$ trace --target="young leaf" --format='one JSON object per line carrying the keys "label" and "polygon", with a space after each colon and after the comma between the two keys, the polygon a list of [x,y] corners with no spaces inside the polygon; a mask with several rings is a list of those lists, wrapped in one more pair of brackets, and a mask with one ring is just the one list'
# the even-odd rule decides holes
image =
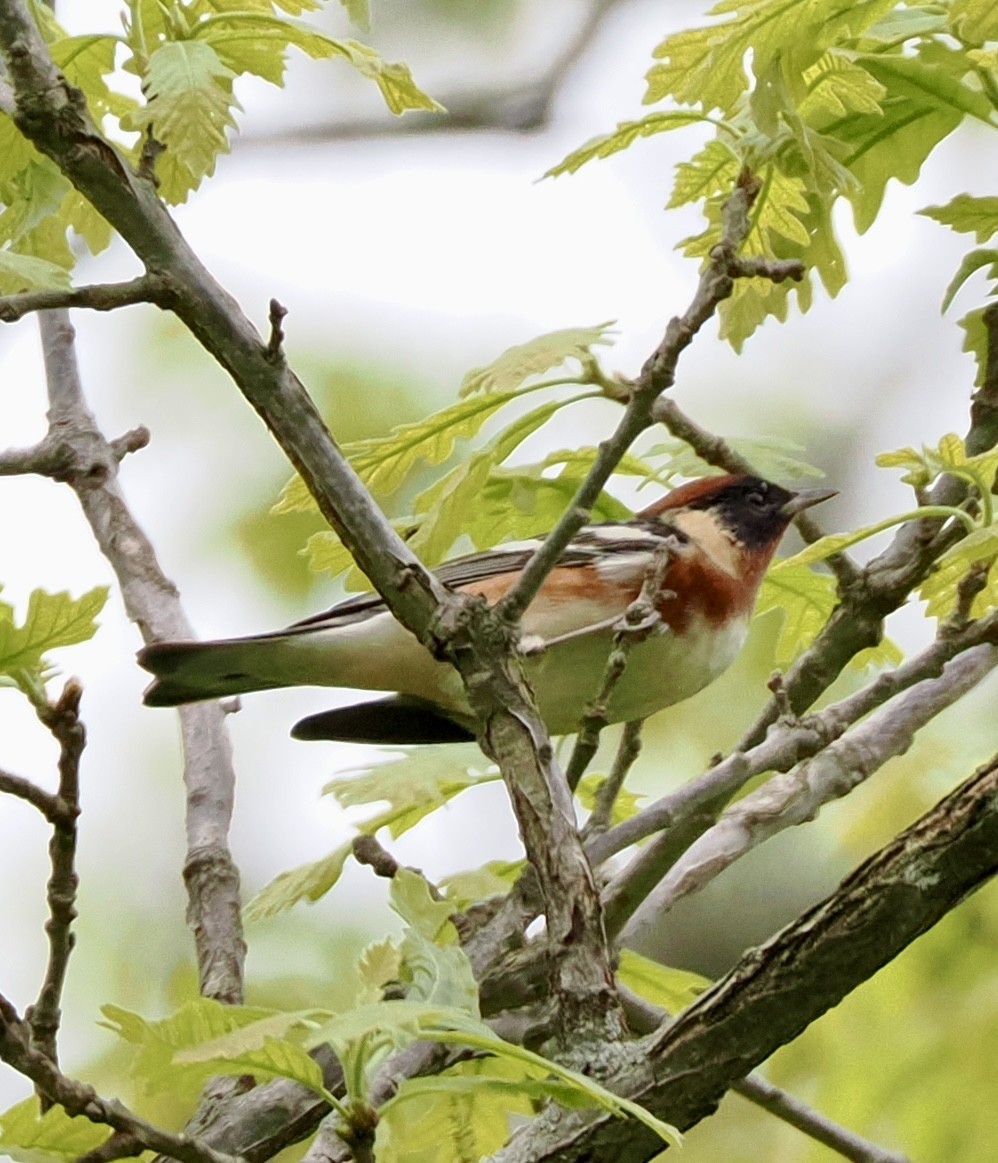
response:
{"label": "young leaf", "polygon": [[274,916],[305,900],[314,902],[326,894],[335,884],[342,873],[346,860],[352,853],[352,847],[348,841],[323,858],[281,873],[250,900],[244,908],[244,917],[248,923]]}
{"label": "young leaf", "polygon": [[569,154],[560,162],[545,173],[543,177],[552,177],[567,173],[574,173],[589,161],[608,157],[629,147],[640,137],[647,137],[711,119],[696,111],[685,111],[678,110],[650,114],[639,120],[619,123],[613,132],[594,138]]}
{"label": "young leaf", "polygon": [[37,589],[30,595],[27,613],[23,625],[15,626],[12,608],[0,602],[0,673],[16,677],[24,673],[40,677],[44,666],[43,655],[50,650],[86,641],[97,631],[96,618],[108,597],[108,586],[99,586],[76,599],[64,592],[53,594]]}
{"label": "young leaf", "polygon": [[942,300],[941,311],[945,313],[964,284],[975,272],[983,267],[989,267],[988,276],[992,279],[998,279],[998,249],[989,248],[974,250],[965,255],[955,275],[947,287]]}
{"label": "young leaf", "polygon": [[32,1096],[0,1114],[0,1154],[18,1163],[67,1163],[98,1149],[111,1135],[111,1129],[81,1116],[70,1116],[62,1106],[57,1105],[41,1113],[37,1096]]}
{"label": "young leaf", "polygon": [[280,1013],[254,1023],[240,1027],[205,1042],[177,1050],[173,1057],[173,1065],[180,1068],[194,1067],[199,1075],[252,1075],[258,1080],[285,1078],[298,1083],[319,1094],[325,1093],[321,1069],[316,1061],[297,1043],[288,1039],[287,1034],[296,1028],[303,1029],[304,1014]]}
{"label": "young leaf", "polygon": [[569,328],[545,334],[523,344],[509,348],[490,364],[469,371],[462,382],[458,395],[466,397],[478,392],[492,395],[512,392],[521,387],[526,380],[560,366],[570,360],[585,360],[591,356],[591,349],[597,345],[611,345],[613,341],[610,330],[613,320],[591,327]]}
{"label": "young leaf", "polygon": [[122,120],[123,127],[141,132],[148,130],[165,149],[156,163],[161,195],[170,203],[182,203],[204,178],[213,174],[217,156],[229,149],[226,131],[236,125],[232,110],[240,107],[233,94],[231,81],[235,74],[205,39],[166,42],[151,53],[142,83],[148,104]]}
{"label": "young leaf", "polygon": [[774,609],[783,611],[783,623],[776,643],[775,660],[777,666],[785,668],[805,649],[809,646],[828,620],[836,601],[835,579],[829,575],[816,573],[805,565],[791,565],[779,562],[768,571],[761,587],[756,607],[757,618]]}
{"label": "young leaf", "polygon": [[[622,788],[614,801],[610,822],[614,825],[631,818],[639,810],[640,802],[644,797]],[[588,773],[579,783],[576,789],[576,794],[582,807],[589,812],[596,807],[596,797],[606,777],[597,773]]]}
{"label": "young leaf", "polygon": [[494,439],[417,496],[413,506],[416,516],[424,515],[418,529],[410,539],[411,548],[429,565],[437,565],[449,551],[459,536],[466,534],[478,548],[491,544],[495,532],[482,519],[475,503],[485,489],[492,471],[514,452],[519,445],[546,423],[559,410],[583,399],[593,397],[593,392],[547,403],[515,420]]}
{"label": "young leaf", "polygon": [[[954,546],[938,561],[935,569],[920,587],[919,594],[927,604],[926,612],[930,617],[945,618],[954,608],[957,602],[959,584],[972,565],[998,556],[998,526],[994,525],[973,531]],[[998,572],[992,562],[983,591],[977,595],[971,607],[971,617],[980,617],[998,604]]]}
{"label": "young leaf", "polygon": [[450,945],[457,941],[457,932],[449,918],[454,911],[452,904],[436,897],[431,893],[429,884],[422,875],[410,869],[400,868],[392,879],[389,898],[392,909],[415,931],[426,937],[429,941],[443,945]]}
{"label": "young leaf", "polygon": [[959,232],[974,234],[976,243],[981,244],[998,232],[998,197],[975,197],[961,192],[944,205],[927,207],[917,212]]}
{"label": "young leaf", "polygon": [[200,998],[186,1003],[170,1016],[159,1021],[149,1021],[132,1012],[113,1005],[103,1006],[104,1026],[138,1047],[132,1070],[145,1084],[147,1094],[173,1089],[180,1084],[195,1086],[215,1072],[198,1063],[178,1064],[175,1059],[178,1052],[205,1044],[248,1026],[264,1021],[276,1021],[281,1029],[302,1021],[301,1015],[286,1015],[272,1009],[244,1006],[227,1006],[211,999]]}
{"label": "young leaf", "polygon": [[71,283],[69,271],[63,266],[49,260],[20,253],[5,247],[0,247],[0,295],[16,294],[31,290],[48,289],[68,289]]}
{"label": "young leaf", "polygon": [[442,878],[439,883],[455,911],[464,910],[470,905],[508,892],[524,870],[524,861],[490,861],[478,868],[459,872]]}
{"label": "young leaf", "polygon": [[[376,496],[383,497],[392,494],[418,465],[439,465],[453,454],[457,440],[472,438],[496,412],[520,394],[516,391],[504,391],[462,400],[420,421],[396,426],[388,436],[355,441],[345,445],[343,450],[366,485]],[[289,482],[272,512],[314,511],[314,501],[299,476]]]}
{"label": "young leaf", "polygon": [[621,984],[643,998],[674,1016],[690,1004],[711,985],[710,979],[689,971],[666,966],[626,948],[620,951],[619,963],[616,975]]}

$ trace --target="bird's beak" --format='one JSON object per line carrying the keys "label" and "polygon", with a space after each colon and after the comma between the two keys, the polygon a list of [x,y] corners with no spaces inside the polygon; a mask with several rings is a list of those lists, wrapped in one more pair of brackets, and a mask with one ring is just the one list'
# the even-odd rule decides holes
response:
{"label": "bird's beak", "polygon": [[811,507],[838,495],[838,490],[830,489],[808,489],[797,492],[781,509],[782,514],[791,518]]}

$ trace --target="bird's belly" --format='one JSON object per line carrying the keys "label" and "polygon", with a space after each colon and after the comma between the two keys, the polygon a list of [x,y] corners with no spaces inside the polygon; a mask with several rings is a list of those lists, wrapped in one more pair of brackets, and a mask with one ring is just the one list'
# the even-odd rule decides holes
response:
{"label": "bird's belly", "polygon": [[[643,718],[695,694],[724,672],[736,657],[746,637],[748,618],[737,618],[721,626],[694,619],[681,636],[663,627],[629,649],[624,671],[612,691],[607,712],[610,723]],[[580,717],[602,687],[613,636],[607,632],[565,641],[527,663],[527,672],[535,692],[541,714],[553,736],[577,731]]]}

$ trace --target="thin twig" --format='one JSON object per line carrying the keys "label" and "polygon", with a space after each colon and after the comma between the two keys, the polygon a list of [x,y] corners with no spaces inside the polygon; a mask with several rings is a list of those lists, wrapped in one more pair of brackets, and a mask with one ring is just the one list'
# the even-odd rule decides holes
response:
{"label": "thin twig", "polygon": [[610,773],[600,785],[595,796],[594,808],[582,831],[583,841],[603,832],[609,827],[615,803],[628,773],[641,752],[641,731],[645,720],[634,720],[624,724],[617,752]]}
{"label": "thin twig", "polygon": [[11,795],[24,800],[37,809],[49,823],[54,825],[63,821],[71,814],[71,809],[59,800],[58,796],[51,794],[23,777],[0,771],[0,793]]}
{"label": "thin twig", "polygon": [[576,741],[566,772],[567,785],[574,791],[597,751],[601,734],[609,720],[609,703],[614,690],[624,674],[631,649],[654,632],[670,633],[668,627],[663,627],[658,607],[663,594],[664,579],[678,544],[673,538],[667,538],[655,551],[647,570],[638,596],[629,606],[616,624],[613,644],[606,663],[600,688],[584,712]]}
{"label": "thin twig", "polygon": [[722,237],[701,274],[693,300],[684,314],[669,321],[664,337],[631,386],[628,402],[613,434],[599,445],[597,455],[586,477],[566,511],[525,566],[517,581],[497,604],[497,612],[508,621],[518,621],[574,535],[581,528],[618,463],[637,436],[653,423],[653,406],[661,394],[673,386],[678,359],[705,322],[713,315],[719,304],[731,295],[735,278],[739,276],[735,255],[749,231],[749,211],[761,187],[754,177],[744,172],[722,210]]}
{"label": "thin twig", "polygon": [[598,865],[616,853],[654,833],[670,827],[709,804],[724,800],[739,791],[748,780],[767,771],[786,771],[801,760],[814,755],[853,724],[891,698],[924,679],[940,674],[946,662],[980,643],[998,642],[998,612],[993,612],[958,634],[941,637],[892,671],[886,671],[862,689],[832,705],[795,722],[772,728],[764,741],[751,748],[736,751],[698,777],[646,807],[635,816],[593,839],[587,847],[592,861]]}
{"label": "thin twig", "polygon": [[0,322],[15,322],[29,313],[60,308],[85,308],[101,311],[108,311],[140,303],[150,303],[162,306],[165,297],[163,280],[153,274],[145,274],[127,282],[114,284],[98,284],[75,288],[36,290],[0,297]]}
{"label": "thin twig", "polygon": [[758,1073],[753,1073],[732,1087],[735,1092],[853,1163],[911,1163],[907,1156],[887,1149],[858,1135],[823,1115],[784,1090],[774,1085]]}
{"label": "thin twig", "polygon": [[39,716],[60,744],[58,800],[63,809],[54,824],[49,849],[51,871],[47,886],[49,917],[45,927],[49,944],[49,955],[44,980],[35,1003],[26,1016],[30,1028],[32,1044],[54,1062],[58,1062],[57,1037],[61,1015],[60,1004],[70,956],[75,943],[72,924],[78,914],[75,906],[78,878],[75,869],[77,838],[77,819],[80,809],[79,765],[86,740],[85,730],[78,714],[82,690],[75,680],[69,680],[56,704],[39,708]]}
{"label": "thin twig", "polygon": [[90,1086],[62,1073],[48,1055],[32,1045],[28,1026],[5,997],[0,996],[0,1059],[31,1080],[50,1101],[58,1103],[72,1116],[81,1116],[135,1138],[146,1149],[166,1154],[183,1163],[237,1163],[237,1158],[215,1150],[198,1139],[165,1131],[143,1120],[118,1101],[103,1098]]}

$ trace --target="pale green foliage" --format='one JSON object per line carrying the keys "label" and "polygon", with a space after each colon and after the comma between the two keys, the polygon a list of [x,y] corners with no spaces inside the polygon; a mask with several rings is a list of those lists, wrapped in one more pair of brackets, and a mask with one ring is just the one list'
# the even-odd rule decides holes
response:
{"label": "pale green foliage", "polygon": [[[498,780],[498,773],[493,769],[481,772],[459,761],[460,749],[425,747],[414,753],[383,751],[381,764],[353,770],[362,772],[333,780],[326,788],[343,808],[387,802],[388,807],[357,825],[358,834],[373,835],[386,827],[393,838],[400,836],[429,814],[469,787]],[[326,894],[337,882],[352,851],[351,843],[347,842],[319,860],[282,873],[254,897],[245,908],[247,920],[253,921],[272,916],[306,900],[314,902]]]}
{"label": "pale green foliage", "polygon": [[619,983],[671,1015],[675,1015],[691,1003],[712,984],[709,979],[693,972],[663,965],[627,948],[621,950],[616,975]]}
{"label": "pale green foliage", "polygon": [[[477,984],[449,917],[454,905],[437,900],[421,875],[403,869],[392,879],[391,904],[407,924],[400,945],[386,941],[363,951],[356,967],[360,984],[355,1007],[338,1013],[320,1010],[286,1012],[258,1007],[224,1006],[205,998],[192,1001],[164,1020],[153,1022],[115,1006],[103,1008],[107,1026],[136,1046],[134,1073],[149,1092],[180,1086],[186,1090],[213,1075],[252,1075],[258,1079],[281,1077],[300,1083],[330,1101],[344,1117],[366,1105],[371,1079],[389,1054],[421,1039],[461,1045],[501,1064],[449,1071],[437,1085],[403,1082],[396,1096],[378,1111],[388,1139],[407,1123],[397,1109],[406,1104],[447,1104],[448,1142],[500,1144],[508,1136],[510,1113],[526,1113],[525,1101],[553,1100],[569,1106],[598,1106],[620,1117],[635,1117],[667,1141],[678,1142],[678,1133],[634,1103],[615,1096],[590,1079],[519,1046],[505,1042],[478,1018]],[[306,1051],[328,1043],[342,1064],[347,1100],[345,1107],[326,1091],[319,1066]],[[405,986],[405,1000],[381,1000],[378,991],[388,985]],[[419,1158],[407,1145],[404,1158]],[[403,1158],[393,1152],[378,1158]]]}
{"label": "pale green foliage", "polygon": [[[32,7],[56,64],[84,95],[94,122],[120,150],[129,164],[136,165],[148,134],[158,142],[155,166],[161,196],[170,203],[182,202],[214,170],[219,155],[226,152],[239,108],[232,86],[241,75],[254,75],[281,86],[288,54],[293,47],[315,60],[339,58],[377,85],[389,110],[396,115],[409,110],[441,111],[441,107],[416,85],[406,65],[384,61],[374,50],[352,39],[335,39],[294,18],[321,7],[315,0],[173,0],[127,0],[123,35],[68,36],[45,4]],[[69,185],[53,164],[26,142],[6,115],[0,114],[0,279],[0,294],[67,285],[65,273],[76,263],[66,232],[73,231],[95,254],[109,244],[111,228]],[[368,17],[366,0],[344,0],[352,20],[365,27]],[[123,71],[136,74],[142,83],[143,101],[125,93]]]}
{"label": "pale green foliage", "polygon": [[[640,808],[643,797],[622,788],[615,797],[609,823],[615,825],[634,816]],[[586,774],[576,787],[576,795],[582,807],[589,812],[595,807],[597,795],[606,777],[598,773],[591,772]]]}
{"label": "pale green foliage", "polygon": [[70,1117],[62,1106],[54,1106],[42,1114],[37,1096],[33,1096],[4,1112],[0,1117],[0,1153],[19,1163],[68,1163],[96,1149],[110,1137],[111,1130],[82,1116]]}
{"label": "pale green foliage", "polygon": [[684,108],[656,112],[582,146],[548,172],[557,175],[630,147],[636,140],[699,122],[715,125],[715,136],[690,160],[678,165],[670,205],[699,202],[707,220],[706,231],[680,244],[685,254],[703,258],[720,239],[721,207],[743,167],[764,179],[743,253],[805,261],[807,273],[802,283],[739,279],[731,298],[720,306],[721,332],[737,349],[768,315],[785,320],[791,293],[805,311],[812,300],[811,272],[816,272],[829,294],[835,295],[846,282],[845,265],[830,221],[832,206],[840,196],[850,200],[858,230],[865,231],[876,218],[889,180],[914,183],[929,152],[968,117],[997,127],[998,82],[994,50],[979,47],[994,39],[994,7],[985,0],[954,0],[949,4],[904,7],[889,0],[845,3],[840,0],[724,0],[711,10],[718,22],[672,34],[653,51],[657,62],[649,71],[646,104],[675,103]]}
{"label": "pale green foliage", "polygon": [[44,656],[50,650],[80,643],[92,637],[97,628],[96,619],[108,597],[108,588],[100,585],[76,599],[64,592],[52,594],[42,590],[34,590],[29,598],[28,607],[23,623],[17,624],[13,607],[0,600],[0,685],[15,685],[34,697],[51,668]]}
{"label": "pale green foliage", "polygon": [[920,587],[919,594],[927,602],[927,614],[944,619],[956,606],[961,582],[971,567],[982,569],[984,585],[970,606],[970,616],[977,618],[998,606],[998,571],[994,564],[998,551],[998,523],[993,497],[998,465],[998,448],[973,456],[968,456],[961,438],[955,434],[946,434],[935,448],[916,449],[909,447],[883,454],[876,459],[879,466],[904,469],[903,481],[919,489],[924,489],[943,473],[960,477],[972,487],[980,503],[980,514],[975,528],[942,556],[933,572]]}
{"label": "pale green foliage", "polygon": [[462,397],[477,392],[499,393],[517,390],[529,379],[559,367],[571,359],[584,365],[591,359],[593,346],[612,344],[611,332],[612,320],[592,327],[570,328],[549,333],[508,349],[488,365],[470,370],[462,382],[459,393]]}
{"label": "pale green foliage", "polygon": [[[433,566],[443,560],[459,537],[467,537],[475,548],[488,548],[503,540],[532,536],[549,528],[570,499],[592,460],[579,454],[512,469],[504,466],[519,447],[565,408],[600,394],[593,390],[557,397],[512,421],[489,441],[415,494],[396,526],[424,561]],[[389,499],[421,472],[441,465],[453,457],[462,442],[477,437],[500,410],[530,393],[598,382],[591,348],[612,342],[607,323],[591,327],[572,328],[550,333],[504,351],[494,362],[468,373],[459,389],[463,398],[422,421],[398,426],[386,437],[357,441],[343,448],[362,481],[382,502]],[[351,556],[333,532],[322,532],[309,539],[307,551],[312,569],[336,575],[349,569],[345,582],[348,589],[367,589],[366,579],[352,565]],[[300,477],[288,483],[273,511],[279,513],[314,510],[314,502]],[[605,494],[596,505],[596,519],[613,520],[628,514],[628,509]],[[571,362],[580,364],[580,371],[557,374]],[[635,472],[634,457],[622,471]],[[556,373],[550,379],[537,380],[548,372]]]}

